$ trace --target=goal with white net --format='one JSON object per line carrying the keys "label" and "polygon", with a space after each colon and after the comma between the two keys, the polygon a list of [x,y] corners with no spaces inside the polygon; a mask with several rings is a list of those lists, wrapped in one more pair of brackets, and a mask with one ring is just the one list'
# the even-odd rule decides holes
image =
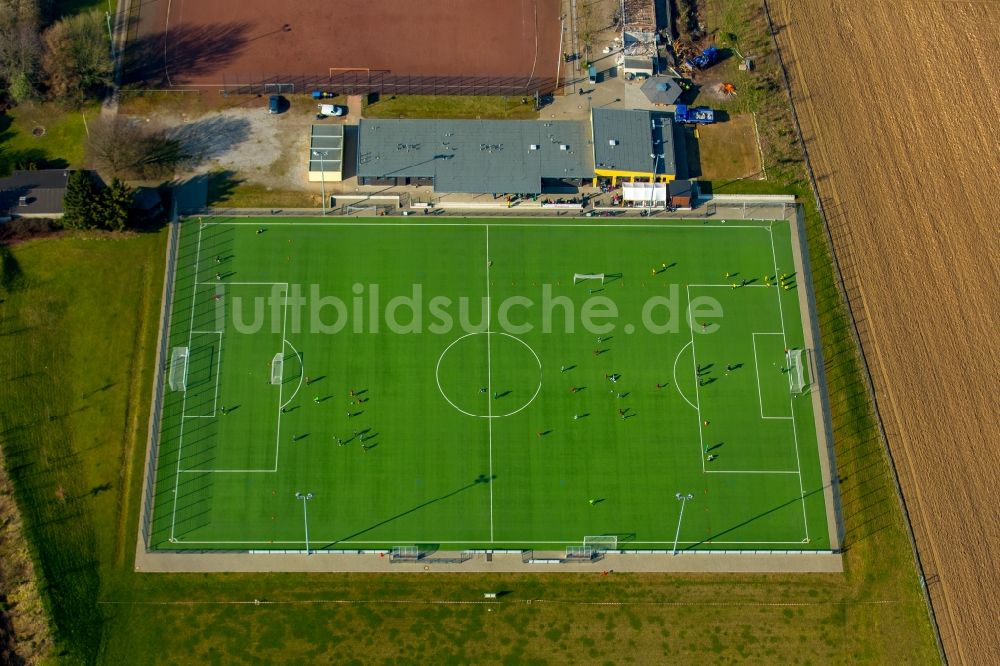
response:
{"label": "goal with white net", "polygon": [[576,284],[583,281],[590,280],[598,280],[603,285],[605,282],[605,273],[597,274],[585,274],[575,273],[573,277],[573,283]]}
{"label": "goal with white net", "polygon": [[585,536],[583,543],[584,547],[590,548],[595,551],[617,550],[618,546],[618,539],[617,535],[597,535],[593,536]]}
{"label": "goal with white net", "polygon": [[295,90],[295,86],[294,83],[267,83],[263,85],[265,94],[273,93],[274,94],[293,94]]}
{"label": "goal with white net", "polygon": [[419,546],[399,546],[390,548],[390,561],[418,561],[421,557],[421,552]]}
{"label": "goal with white net", "polygon": [[597,554],[594,549],[588,546],[567,546],[565,556],[567,560],[593,560]]}
{"label": "goal with white net", "polygon": [[795,394],[799,394],[803,393],[807,385],[805,370],[805,350],[799,349],[793,349],[788,351],[786,356],[790,389],[791,393]]}
{"label": "goal with white net", "polygon": [[271,385],[278,385],[282,383],[283,379],[283,368],[284,354],[278,353],[273,357],[271,365]]}
{"label": "goal with white net", "polygon": [[173,391],[185,391],[188,371],[189,351],[189,347],[173,347],[171,353],[168,378],[168,384]]}

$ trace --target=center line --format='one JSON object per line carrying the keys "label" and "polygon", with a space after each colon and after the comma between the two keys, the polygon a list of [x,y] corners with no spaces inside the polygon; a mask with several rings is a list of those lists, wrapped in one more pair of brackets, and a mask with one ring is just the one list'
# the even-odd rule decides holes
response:
{"label": "center line", "polygon": [[487,267],[486,276],[487,306],[487,329],[486,333],[487,339],[487,355],[488,377],[487,387],[488,409],[489,459],[489,477],[488,481],[490,490],[490,541],[494,542],[493,494],[493,471],[492,448],[492,407],[493,397],[491,371],[491,311],[490,278],[489,231],[489,226],[484,224],[486,232],[486,263]]}

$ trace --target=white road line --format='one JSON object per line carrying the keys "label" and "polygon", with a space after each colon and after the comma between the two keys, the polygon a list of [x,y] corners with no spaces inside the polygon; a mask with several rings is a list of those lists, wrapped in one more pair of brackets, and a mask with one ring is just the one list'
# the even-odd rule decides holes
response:
{"label": "white road line", "polygon": [[[170,535],[170,541],[176,541],[175,530],[179,483],[181,468],[181,458],[182,454],[184,426],[185,420],[181,418],[178,436],[178,450],[175,477],[175,482]],[[193,337],[193,331],[195,304],[197,299],[198,273],[200,266],[200,253],[202,234],[202,228],[199,224],[197,246],[194,267],[194,284],[192,288],[192,299],[190,311],[190,324],[188,343],[189,350]],[[181,413],[183,417],[186,410],[186,404],[187,390],[185,389],[182,398],[182,408]]]}
{"label": "white road line", "polygon": [[486,333],[487,345],[488,379],[487,385],[489,450],[489,478],[490,498],[490,541],[494,542],[494,520],[493,475],[492,440],[492,406],[493,400],[491,366],[491,312],[490,275],[489,230],[489,226],[485,224],[486,238],[486,280],[487,302],[487,329]]}

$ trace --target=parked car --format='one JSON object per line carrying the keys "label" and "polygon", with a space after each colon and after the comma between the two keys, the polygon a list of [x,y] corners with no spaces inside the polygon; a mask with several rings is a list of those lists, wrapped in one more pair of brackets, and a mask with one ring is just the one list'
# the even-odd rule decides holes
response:
{"label": "parked car", "polygon": [[318,105],[320,111],[320,115],[326,117],[337,117],[346,116],[348,112],[347,107],[341,105],[323,104]]}
{"label": "parked car", "polygon": [[288,104],[287,100],[282,95],[270,95],[268,102],[268,112],[271,114],[280,114],[287,108]]}

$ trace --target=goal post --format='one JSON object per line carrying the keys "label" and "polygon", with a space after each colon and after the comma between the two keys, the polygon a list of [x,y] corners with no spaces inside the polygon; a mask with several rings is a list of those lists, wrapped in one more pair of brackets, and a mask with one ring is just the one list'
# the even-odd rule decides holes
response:
{"label": "goal post", "polygon": [[787,352],[786,356],[790,390],[792,394],[802,394],[807,386],[806,373],[805,369],[806,359],[805,350],[801,349],[792,349]]}
{"label": "goal post", "polygon": [[282,383],[283,379],[283,369],[284,353],[278,353],[273,358],[271,364],[271,385],[278,385]]}
{"label": "goal post", "polygon": [[617,535],[593,535],[584,537],[583,547],[598,551],[617,550],[618,546],[618,539]]}
{"label": "goal post", "polygon": [[595,274],[591,274],[575,273],[573,277],[573,285],[583,281],[592,280],[599,280],[602,285],[605,284],[605,273]]}
{"label": "goal post", "polygon": [[418,561],[421,557],[421,549],[417,546],[414,545],[410,546],[398,546],[390,548],[390,561]]}
{"label": "goal post", "polygon": [[295,88],[295,83],[264,83],[263,88],[265,94],[294,94]]}
{"label": "goal post", "polygon": [[185,391],[188,371],[189,353],[189,347],[174,347],[171,352],[168,379],[168,384],[173,391]]}

